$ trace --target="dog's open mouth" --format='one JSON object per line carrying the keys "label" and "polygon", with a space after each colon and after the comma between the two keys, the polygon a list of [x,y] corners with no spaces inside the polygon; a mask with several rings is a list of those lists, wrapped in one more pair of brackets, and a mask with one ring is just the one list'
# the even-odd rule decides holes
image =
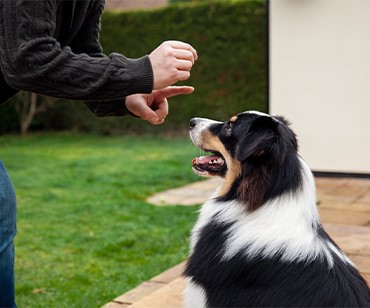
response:
{"label": "dog's open mouth", "polygon": [[226,166],[225,159],[218,153],[212,153],[211,155],[198,157],[194,158],[192,162],[193,170],[198,174],[202,176],[221,176],[224,172],[226,170]]}

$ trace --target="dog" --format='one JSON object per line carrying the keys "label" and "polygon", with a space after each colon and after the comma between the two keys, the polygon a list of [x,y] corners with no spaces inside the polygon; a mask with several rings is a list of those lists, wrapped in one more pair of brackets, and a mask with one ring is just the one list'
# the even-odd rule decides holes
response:
{"label": "dog", "polygon": [[217,307],[370,307],[370,291],[365,281],[353,264],[345,255],[324,230],[318,215],[314,177],[307,165],[298,153],[297,138],[285,118],[278,116],[273,117],[255,110],[238,114],[225,123],[201,118],[193,118],[190,122],[190,137],[195,146],[213,155],[195,158],[192,163],[193,169],[199,176],[219,176],[224,179],[223,183],[214,195],[201,208],[198,220],[194,226],[190,240],[190,254],[185,267],[186,287],[184,291],[184,299],[186,308]]}

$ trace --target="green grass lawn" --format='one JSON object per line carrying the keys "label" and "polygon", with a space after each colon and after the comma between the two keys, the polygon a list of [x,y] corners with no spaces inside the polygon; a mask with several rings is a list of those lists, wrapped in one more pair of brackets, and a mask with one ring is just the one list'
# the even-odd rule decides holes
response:
{"label": "green grass lawn", "polygon": [[12,136],[0,136],[0,158],[4,163],[16,189],[18,201],[18,233],[16,239],[16,281],[17,301],[18,307],[98,307],[153,276],[184,260],[188,251],[188,236],[197,214],[198,207],[155,207],[144,200],[151,194],[198,180],[191,170],[191,159],[200,153],[186,138],[134,137],[115,137],[63,134],[41,134],[23,138]]}

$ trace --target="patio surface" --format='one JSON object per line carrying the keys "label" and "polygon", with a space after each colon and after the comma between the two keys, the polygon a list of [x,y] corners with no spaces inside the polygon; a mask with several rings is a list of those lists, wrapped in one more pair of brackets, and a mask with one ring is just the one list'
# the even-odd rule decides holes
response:
{"label": "patio surface", "polygon": [[[321,177],[316,178],[318,205],[322,221],[326,230],[330,235],[355,264],[370,286],[370,179],[338,178],[326,178]],[[185,284],[181,275],[183,270],[184,262],[141,284],[137,287],[119,296],[102,307],[107,308],[183,308],[181,295]],[[179,188],[160,193],[149,198],[148,202],[161,206],[182,205],[186,206],[198,204],[202,204],[212,193],[219,183],[217,177],[210,180],[195,183]]]}

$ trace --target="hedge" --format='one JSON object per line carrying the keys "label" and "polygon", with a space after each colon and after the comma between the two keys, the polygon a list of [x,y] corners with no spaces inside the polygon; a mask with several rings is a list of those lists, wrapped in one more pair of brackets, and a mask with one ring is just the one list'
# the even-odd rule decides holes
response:
{"label": "hedge", "polygon": [[[266,111],[267,107],[266,40],[266,12],[265,1],[241,1],[226,1],[172,4],[164,8],[150,11],[116,12],[104,12],[102,20],[101,42],[105,53],[119,52],[129,57],[136,58],[149,53],[163,41],[174,39],[188,42],[196,48],[199,57],[191,72],[191,78],[182,84],[194,85],[196,91],[191,95],[170,98],[170,113],[164,125],[154,129],[172,131],[187,128],[189,119],[195,116],[225,119],[238,112],[250,109]],[[116,118],[104,119],[96,119],[81,103],[58,100],[49,111],[39,117],[37,123],[38,129],[76,129],[106,133],[111,133],[135,130],[144,132],[153,130],[152,126],[131,117],[121,120]],[[4,120],[1,108],[0,123]]]}

